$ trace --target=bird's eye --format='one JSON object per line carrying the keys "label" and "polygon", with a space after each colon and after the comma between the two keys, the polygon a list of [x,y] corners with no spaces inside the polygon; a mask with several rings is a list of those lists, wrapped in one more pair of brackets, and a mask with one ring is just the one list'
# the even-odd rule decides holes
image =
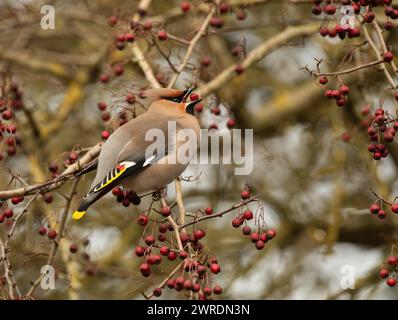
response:
{"label": "bird's eye", "polygon": [[181,97],[162,97],[160,98],[164,99],[174,102],[178,103],[182,102],[183,98],[183,96]]}

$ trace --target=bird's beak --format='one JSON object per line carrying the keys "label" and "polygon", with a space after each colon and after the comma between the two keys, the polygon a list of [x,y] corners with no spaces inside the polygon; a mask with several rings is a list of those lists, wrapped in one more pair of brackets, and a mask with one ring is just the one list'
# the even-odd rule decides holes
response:
{"label": "bird's beak", "polygon": [[194,108],[196,104],[202,101],[202,99],[197,99],[199,100],[196,100],[187,104],[185,104],[185,111],[190,114],[194,115]]}
{"label": "bird's beak", "polygon": [[181,102],[185,102],[188,97],[196,88],[197,87],[192,87],[183,91],[182,100]]}

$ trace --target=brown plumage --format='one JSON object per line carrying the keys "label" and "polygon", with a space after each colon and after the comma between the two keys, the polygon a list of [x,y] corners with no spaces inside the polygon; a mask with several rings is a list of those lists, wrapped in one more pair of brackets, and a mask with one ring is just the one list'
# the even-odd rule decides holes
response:
{"label": "brown plumage", "polygon": [[[182,129],[191,129],[198,143],[200,136],[200,128],[197,120],[191,113],[193,106],[198,100],[186,105],[183,101],[190,91],[184,91],[168,89],[156,89],[145,92],[146,97],[153,101],[147,112],[132,120],[117,129],[108,139],[103,146],[98,161],[97,173],[89,192],[73,215],[73,219],[80,219],[84,214],[89,206],[108,192],[116,185],[121,185],[140,194],[158,189],[170,183],[184,171],[188,164],[176,162],[174,151],[187,141],[178,141],[169,130],[168,126],[170,122],[176,123],[176,134]],[[165,150],[159,150],[154,159],[145,154],[147,149],[154,141],[145,141],[145,134],[152,129],[157,129],[164,133],[165,139]],[[197,151],[195,147],[189,149]],[[167,153],[168,147],[171,152]]]}

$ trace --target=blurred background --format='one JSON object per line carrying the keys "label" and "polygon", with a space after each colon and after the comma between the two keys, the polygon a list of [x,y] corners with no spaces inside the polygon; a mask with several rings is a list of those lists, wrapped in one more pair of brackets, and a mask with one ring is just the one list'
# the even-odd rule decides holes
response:
{"label": "blurred background", "polygon": [[[360,113],[368,104],[373,111],[384,96],[384,107],[395,115],[396,101],[383,93],[387,85],[382,73],[373,68],[340,77],[351,89],[348,104],[341,109],[323,96],[323,91],[303,67],[316,70],[317,59],[325,59],[321,71],[333,71],[347,68],[361,61],[372,61],[371,52],[362,37],[344,40],[321,37],[318,32],[323,18],[311,14],[312,1],[230,1],[229,13],[216,13],[223,22],[222,28],[210,27],[195,47],[185,70],[179,77],[174,87],[182,88],[195,83],[206,97],[205,108],[200,115],[203,129],[217,123],[219,133],[227,130],[226,121],[234,118],[237,127],[254,129],[254,168],[251,176],[235,176],[231,165],[192,165],[182,176],[199,178],[182,182],[185,207],[191,212],[211,206],[217,213],[239,202],[241,189],[247,183],[262,200],[266,224],[277,230],[277,237],[259,252],[240,230],[231,227],[232,214],[200,223],[207,234],[204,243],[221,264],[222,270],[215,281],[223,286],[223,299],[397,299],[398,291],[385,285],[378,273],[396,240],[398,217],[386,209],[387,219],[380,220],[369,212],[369,207],[376,199],[369,188],[391,201],[397,193],[397,172],[398,150],[395,142],[389,145],[390,155],[381,161],[373,160],[367,149],[366,117]],[[120,33],[131,32],[131,21],[138,11],[139,1],[92,0],[78,1],[0,0],[0,81],[3,88],[17,82],[23,104],[8,122],[16,125],[16,154],[10,157],[6,137],[2,138],[1,191],[50,179],[49,165],[55,163],[63,171],[71,151],[84,152],[102,140],[101,133],[105,130],[111,132],[125,119],[144,112],[139,106],[130,110],[125,102],[126,92],[137,92],[150,86],[131,48],[118,49],[114,38]],[[136,222],[137,215],[151,203],[146,197],[139,206],[122,207],[110,194],[96,203],[85,219],[77,223],[68,218],[65,231],[65,242],[78,244],[77,254],[71,254],[65,245],[60,247],[54,261],[57,277],[55,290],[36,289],[34,297],[40,299],[143,299],[141,292],[156,287],[173,267],[168,261],[154,269],[154,275],[144,279],[138,271],[140,260],[133,254],[143,232]],[[165,86],[173,75],[172,64],[180,64],[190,42],[208,14],[209,2],[192,0],[190,10],[184,13],[180,6],[182,1],[153,0],[139,23],[152,22],[152,29],[137,31],[135,40],[159,83]],[[52,218],[58,220],[71,186],[69,182],[51,193],[53,202],[47,203],[42,195],[38,196],[16,229],[10,245],[10,258],[18,287],[25,293],[40,274],[40,268],[47,261],[52,242],[36,232]],[[241,63],[252,50],[286,30],[303,30],[283,38],[257,62],[215,89],[202,89],[227,68]],[[40,26],[42,5],[51,5],[55,10],[55,29],[44,30]],[[91,184],[93,172],[82,178],[71,206],[72,211]],[[355,289],[341,287],[348,266],[355,275]],[[165,289],[162,298],[184,298],[184,294]],[[386,42],[392,44],[397,42],[396,28],[387,35]],[[5,222],[0,227],[0,234],[4,242],[9,226]],[[158,40],[159,29],[169,33],[166,41]],[[175,198],[174,185],[168,187],[168,199]],[[115,76],[116,65],[123,65],[123,75]],[[222,113],[216,116],[210,109],[219,104]],[[98,102],[106,102],[107,111],[98,110]],[[109,26],[111,16],[118,16],[116,26]],[[13,210],[19,212],[26,200]]]}

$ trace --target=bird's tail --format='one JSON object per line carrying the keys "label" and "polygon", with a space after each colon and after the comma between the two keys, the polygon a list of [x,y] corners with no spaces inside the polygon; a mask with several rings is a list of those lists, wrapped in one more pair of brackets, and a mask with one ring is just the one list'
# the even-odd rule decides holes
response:
{"label": "bird's tail", "polygon": [[80,204],[79,206],[73,214],[72,217],[74,220],[78,220],[82,218],[85,214],[87,211],[87,210],[89,207],[93,202],[88,199],[84,199]]}

